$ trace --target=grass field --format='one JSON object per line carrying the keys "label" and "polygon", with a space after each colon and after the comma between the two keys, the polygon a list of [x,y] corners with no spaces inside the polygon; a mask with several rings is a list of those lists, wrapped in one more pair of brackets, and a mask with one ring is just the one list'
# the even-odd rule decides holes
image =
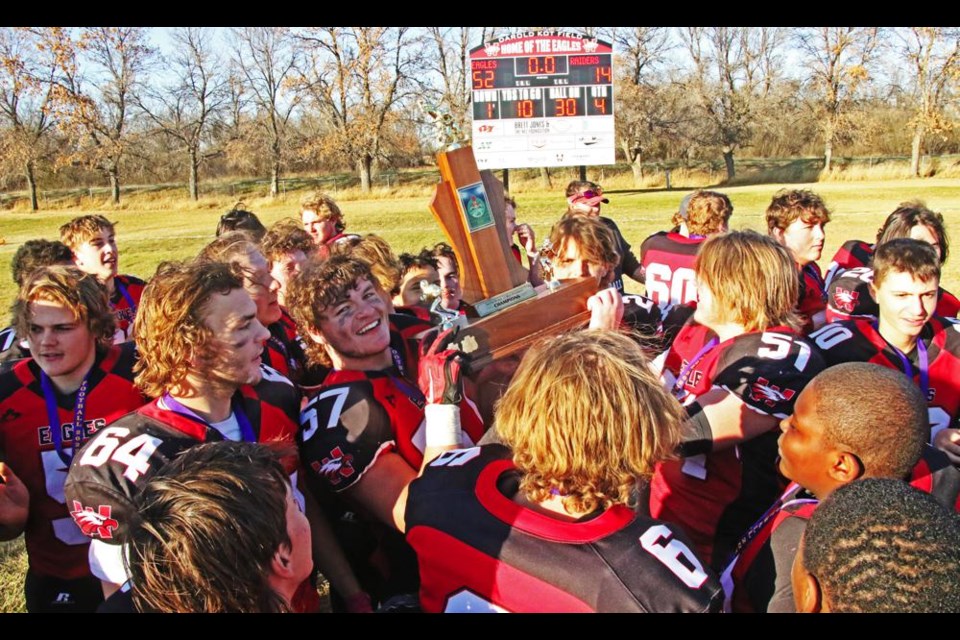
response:
{"label": "grass field", "polygon": [[[202,199],[199,203],[167,197],[128,197],[119,208],[97,205],[32,212],[0,211],[0,281],[0,308],[8,309],[16,293],[10,274],[10,261],[18,246],[32,238],[57,238],[59,225],[82,213],[102,213],[118,223],[117,235],[121,256],[120,272],[148,278],[162,260],[191,258],[213,236],[219,216],[236,202],[228,196]],[[960,179],[927,179],[775,185],[771,184],[719,188],[731,198],[735,208],[731,226],[765,231],[763,212],[773,193],[782,186],[817,190],[833,212],[821,266],[825,268],[836,249],[847,239],[875,240],[877,228],[900,201],[923,199],[931,209],[943,213],[950,237],[960,240]],[[381,234],[398,252],[413,251],[444,239],[427,206],[433,189],[422,185],[362,197],[351,191],[336,193],[351,232]],[[602,212],[617,222],[627,240],[637,246],[650,234],[666,228],[683,195],[702,184],[679,185],[675,178],[674,190],[618,188],[615,179],[604,182],[610,202]],[[556,188],[552,191],[538,190],[533,180],[514,183],[511,190],[519,202],[518,220],[532,225],[540,242],[566,207],[561,192],[566,181],[555,180]],[[22,540],[0,544],[0,612],[23,611],[22,576],[26,566]],[[246,198],[247,208],[257,213],[267,225],[285,216],[296,216],[300,193],[289,193],[277,200]],[[960,294],[960,258],[954,256],[945,266],[943,287]],[[642,286],[627,279],[627,290],[641,293]],[[592,179],[604,180],[602,176],[591,175]]]}
{"label": "grass field", "polygon": [[[58,226],[80,213],[101,213],[118,222],[117,235],[121,256],[120,271],[146,278],[152,274],[157,264],[164,260],[189,258],[212,238],[219,216],[235,203],[227,197],[203,199],[199,202],[128,198],[121,208],[97,206],[36,212],[0,211],[0,235],[6,242],[0,246],[0,308],[8,309],[16,293],[10,274],[10,261],[17,248],[26,240],[39,237],[56,238]],[[826,266],[836,249],[848,238],[873,240],[880,224],[899,202],[910,199],[924,199],[931,208],[944,214],[950,236],[960,239],[960,179],[908,180],[790,184],[790,188],[812,188],[823,196],[835,216],[827,228],[827,241],[821,266]],[[381,235],[398,251],[413,251],[444,238],[429,210],[430,189],[424,188],[406,189],[403,195],[380,194],[365,198],[347,191],[339,199],[350,231],[361,233],[373,232]],[[637,245],[648,235],[669,226],[669,219],[688,189],[619,190],[608,186],[609,205],[604,206],[603,214],[616,220],[628,241]],[[552,192],[513,188],[519,203],[518,219],[532,224],[540,242],[565,208],[561,186]],[[782,185],[754,185],[725,188],[735,207],[732,227],[764,230],[763,212],[773,193]],[[248,199],[247,204],[267,225],[285,216],[296,216],[299,193],[290,193],[276,200]],[[960,260],[948,261],[942,283],[949,290],[960,291]],[[642,286],[628,281],[630,291],[642,291]]]}

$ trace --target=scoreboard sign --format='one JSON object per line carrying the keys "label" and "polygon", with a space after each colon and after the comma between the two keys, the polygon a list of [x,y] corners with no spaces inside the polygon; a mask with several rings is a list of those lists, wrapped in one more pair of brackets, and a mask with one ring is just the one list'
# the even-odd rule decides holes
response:
{"label": "scoreboard sign", "polygon": [[576,34],[553,32],[507,36],[473,49],[470,55],[473,123],[472,132],[473,147],[478,167],[486,169],[614,164],[615,159],[612,49],[610,43]]}

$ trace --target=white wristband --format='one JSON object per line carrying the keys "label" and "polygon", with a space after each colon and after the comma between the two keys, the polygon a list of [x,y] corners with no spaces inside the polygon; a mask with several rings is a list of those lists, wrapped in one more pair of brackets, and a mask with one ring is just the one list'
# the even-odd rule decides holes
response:
{"label": "white wristband", "polygon": [[426,404],[425,409],[425,443],[428,448],[433,447],[460,446],[461,440],[460,407],[452,404]]}

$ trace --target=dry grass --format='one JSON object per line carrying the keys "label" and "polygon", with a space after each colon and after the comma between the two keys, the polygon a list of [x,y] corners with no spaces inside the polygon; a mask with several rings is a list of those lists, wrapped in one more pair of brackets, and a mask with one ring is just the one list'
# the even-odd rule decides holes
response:
{"label": "dry grass", "polygon": [[7,542],[0,542],[0,613],[25,612],[25,603],[23,587],[24,578],[27,568],[27,557],[22,537],[13,541]]}

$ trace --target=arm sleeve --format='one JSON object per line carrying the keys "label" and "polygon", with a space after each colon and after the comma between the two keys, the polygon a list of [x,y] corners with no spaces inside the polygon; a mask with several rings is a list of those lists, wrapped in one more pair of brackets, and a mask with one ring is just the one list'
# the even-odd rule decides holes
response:
{"label": "arm sleeve", "polygon": [[117,584],[123,584],[130,578],[123,559],[129,555],[127,545],[108,544],[100,540],[91,540],[88,557],[91,573],[102,581]]}
{"label": "arm sleeve", "polygon": [[795,607],[792,588],[791,575],[793,563],[798,549],[800,539],[806,527],[807,519],[799,517],[790,517],[785,520],[773,531],[770,541],[775,574],[774,589],[766,611],[772,613],[795,613]]}

